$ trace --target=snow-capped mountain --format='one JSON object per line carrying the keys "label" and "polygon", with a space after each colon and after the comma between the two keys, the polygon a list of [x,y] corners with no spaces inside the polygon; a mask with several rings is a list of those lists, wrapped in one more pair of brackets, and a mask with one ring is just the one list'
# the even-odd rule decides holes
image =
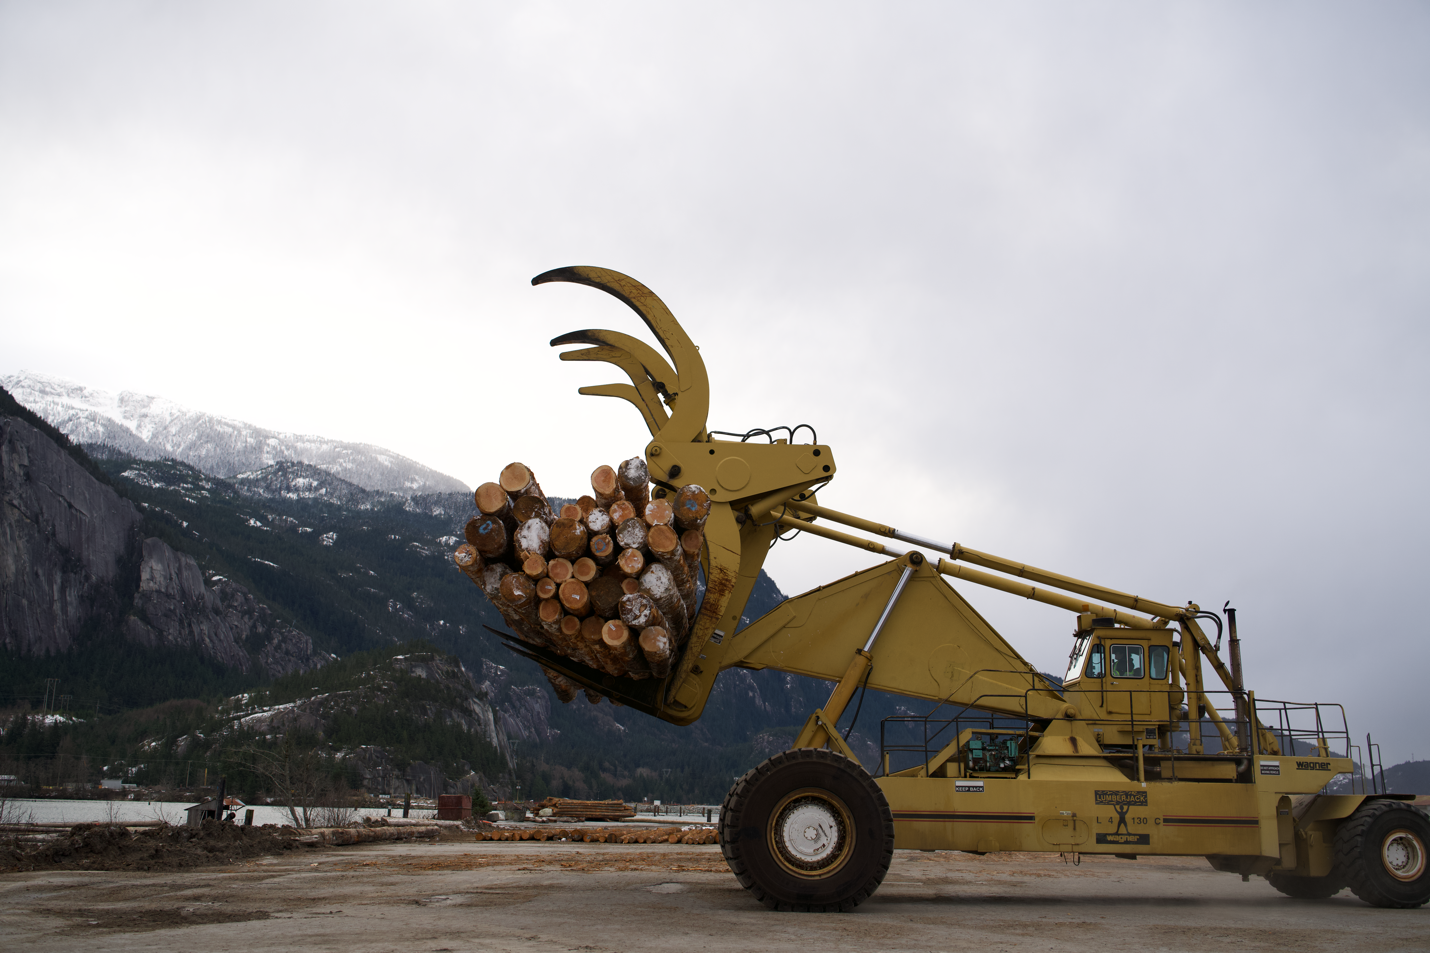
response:
{"label": "snow-capped mountain", "polygon": [[117,395],[46,375],[23,371],[0,380],[16,399],[75,441],[89,446],[105,444],[142,459],[175,458],[213,476],[228,478],[264,468],[281,461],[308,463],[367,490],[408,494],[470,491],[463,483],[403,456],[376,446],[273,431],[243,422],[190,409],[163,398],[126,391]]}

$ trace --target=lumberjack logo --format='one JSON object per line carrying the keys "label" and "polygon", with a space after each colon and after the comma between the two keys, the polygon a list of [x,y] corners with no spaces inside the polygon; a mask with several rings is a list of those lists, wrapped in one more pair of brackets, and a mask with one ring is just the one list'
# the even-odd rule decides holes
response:
{"label": "lumberjack logo", "polygon": [[1148,793],[1144,791],[1131,791],[1097,790],[1095,794],[1095,803],[1109,805],[1148,806]]}
{"label": "lumberjack logo", "polygon": [[[1128,818],[1132,807],[1148,807],[1148,793],[1144,791],[1095,791],[1095,803],[1111,806],[1116,814],[1116,827],[1112,833],[1097,833],[1095,840],[1100,844],[1145,845],[1150,844],[1150,836],[1146,834],[1133,834],[1128,825],[1138,823],[1146,824],[1147,820],[1146,816]],[[1108,817],[1108,822],[1114,820]]]}

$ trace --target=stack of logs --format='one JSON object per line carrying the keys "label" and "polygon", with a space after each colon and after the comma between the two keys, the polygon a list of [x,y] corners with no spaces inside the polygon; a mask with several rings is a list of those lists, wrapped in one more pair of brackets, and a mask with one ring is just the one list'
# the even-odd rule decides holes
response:
{"label": "stack of logs", "polygon": [[530,829],[503,829],[475,832],[476,841],[556,841],[565,840],[570,842],[636,844],[719,844],[718,830],[711,828],[698,828],[692,829],[668,827],[664,828],[633,830],[540,828]]}
{"label": "stack of logs", "polygon": [[[497,482],[482,484],[474,493],[479,515],[465,526],[466,543],[455,550],[455,563],[481,588],[517,636],[607,674],[638,679],[666,677],[688,637],[696,612],[696,581],[710,499],[701,486],[687,485],[672,497],[662,488],[650,494],[648,469],[643,457],[632,457],[617,468],[601,465],[591,475],[592,494],[554,509],[528,467],[516,461],[503,469]],[[579,687],[558,673],[543,669],[563,703],[573,700]],[[587,688],[587,699],[596,704],[602,696]]]}
{"label": "stack of logs", "polygon": [[538,809],[548,809],[552,817],[579,818],[585,820],[617,820],[636,816],[636,812],[621,800],[588,801],[550,797],[537,804]]}

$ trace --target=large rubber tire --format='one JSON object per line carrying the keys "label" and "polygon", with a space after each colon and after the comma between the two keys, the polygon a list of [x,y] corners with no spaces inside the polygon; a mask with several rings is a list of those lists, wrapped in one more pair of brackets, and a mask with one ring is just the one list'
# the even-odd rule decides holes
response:
{"label": "large rubber tire", "polygon": [[1295,899],[1316,900],[1328,899],[1341,891],[1346,883],[1334,874],[1321,877],[1308,877],[1276,872],[1266,874],[1267,881],[1278,891],[1287,896]]}
{"label": "large rubber tire", "polygon": [[894,833],[892,813],[880,788],[860,765],[839,754],[821,749],[806,748],[787,751],[770,758],[737,781],[725,798],[720,815],[721,846],[724,857],[741,884],[768,909],[815,912],[848,912],[875,892],[888,870],[893,855]]}
{"label": "large rubber tire", "polygon": [[1426,854],[1430,843],[1430,822],[1420,810],[1398,801],[1377,800],[1366,802],[1337,829],[1335,840],[1336,855],[1334,876],[1341,876],[1360,900],[1379,907],[1414,908],[1430,902],[1430,857]]}

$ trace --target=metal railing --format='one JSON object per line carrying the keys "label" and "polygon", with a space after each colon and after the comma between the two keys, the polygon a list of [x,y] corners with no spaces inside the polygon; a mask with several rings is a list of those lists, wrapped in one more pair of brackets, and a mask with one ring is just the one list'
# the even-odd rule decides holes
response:
{"label": "metal railing", "polygon": [[[1352,747],[1344,709],[1340,704],[1256,699],[1253,693],[1247,693],[1243,719],[1238,723],[1235,692],[1202,690],[1191,707],[1184,707],[1185,690],[1110,690],[1102,688],[1062,690],[1061,694],[1070,701],[1074,695],[1096,696],[1099,708],[1106,710],[1109,700],[1126,693],[1126,712],[1084,721],[1100,734],[1126,732],[1125,738],[1107,739],[1101,755],[1118,762],[1137,779],[1177,777],[1177,762],[1235,762],[1234,775],[1224,780],[1253,780],[1251,756],[1273,754],[1351,758]],[[1030,689],[1020,694],[986,694],[944,717],[935,717],[944,707],[942,702],[927,714],[885,717],[880,726],[880,771],[894,773],[922,765],[930,772],[946,762],[966,760],[965,744],[938,765],[930,764],[948,745],[969,730],[971,736],[1020,736],[1016,769],[1032,777],[1038,759],[1054,760],[1068,755],[1031,755],[1032,742],[1039,734],[1028,714],[1028,697],[1040,689]],[[1201,753],[1189,753],[1191,734],[1188,725],[1194,717],[1200,728]],[[1166,696],[1168,719],[1152,718],[1155,697]],[[1250,742],[1244,750],[1238,743],[1243,737]],[[1276,749],[1266,743],[1268,734]]]}

